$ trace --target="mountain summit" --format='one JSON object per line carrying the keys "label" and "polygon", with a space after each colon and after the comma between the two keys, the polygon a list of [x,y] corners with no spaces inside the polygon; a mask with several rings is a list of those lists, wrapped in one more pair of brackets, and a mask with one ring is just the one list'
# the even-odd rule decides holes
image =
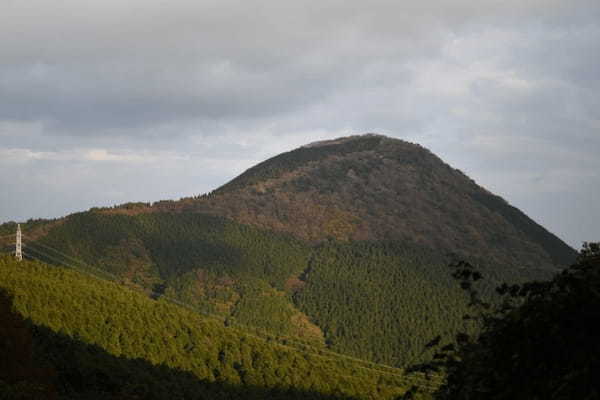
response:
{"label": "mountain summit", "polygon": [[[249,169],[211,194],[194,199],[183,200],[176,208],[225,216],[241,223],[287,233],[308,241],[337,240],[396,240],[405,241],[464,256],[478,256],[513,265],[538,266],[566,265],[574,259],[576,251],[501,198],[482,188],[460,171],[451,167],[428,150],[416,144],[375,134],[366,134],[313,143],[271,158]],[[171,209],[175,204],[160,204],[156,207]]]}

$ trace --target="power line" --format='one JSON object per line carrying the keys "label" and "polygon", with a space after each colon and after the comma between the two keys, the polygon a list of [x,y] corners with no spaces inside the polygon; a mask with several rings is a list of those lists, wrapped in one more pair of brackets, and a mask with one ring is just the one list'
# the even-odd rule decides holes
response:
{"label": "power line", "polygon": [[[56,249],[44,244],[40,242],[33,241],[27,243],[30,245],[32,244],[39,247],[43,247],[60,255],[67,259],[69,259],[77,263],[91,268],[87,263],[70,255],[68,255]],[[22,236],[25,238],[27,238],[31,240],[32,239],[25,235]]]}
{"label": "power line", "polygon": [[[65,261],[58,258],[49,254],[29,246],[26,247],[27,250],[23,252],[28,258],[34,259],[43,263],[46,263],[48,259],[53,262],[57,263],[61,266],[67,267],[81,272],[99,279],[106,280],[106,279],[80,267],[79,268],[69,264],[70,263],[65,263]],[[28,251],[31,250],[39,255],[37,256],[33,255]],[[110,272],[105,274],[110,275]]]}
{"label": "power line", "polygon": [[[360,359],[335,352],[325,348],[317,347],[301,340],[288,336],[283,336],[255,327],[235,322],[229,326],[235,328],[241,328],[243,334],[251,334],[247,331],[252,331],[263,337],[252,335],[263,340],[273,339],[277,341],[296,342],[296,347],[288,346],[282,343],[277,343],[286,347],[295,349],[296,351],[305,352],[316,356],[325,357],[322,353],[331,354],[331,359],[339,362],[341,357],[355,363],[361,363],[369,366],[368,370],[386,373],[391,373],[387,370],[392,370],[397,371],[397,368]],[[204,312],[189,304],[176,299],[150,290],[151,294],[183,307],[187,308],[194,312],[210,318],[216,319],[220,322],[226,322],[227,318],[219,315]],[[411,375],[401,375],[397,373],[392,373],[395,376],[407,377]],[[48,253],[43,253],[43,255],[49,256]],[[61,261],[56,258],[52,257],[56,261]],[[303,348],[297,348],[298,345]]]}
{"label": "power line", "polygon": [[[275,343],[278,345],[314,356],[328,359],[336,362],[340,362],[341,357],[355,363],[361,363],[369,366],[368,368],[356,365],[352,368],[360,368],[373,372],[382,373],[395,376],[407,380],[415,380],[423,382],[418,373],[412,373],[408,375],[387,371],[385,370],[392,370],[399,371],[394,367],[369,361],[338,353],[325,348],[317,347],[301,340],[301,339],[288,336],[283,336],[253,327],[235,322],[229,326],[242,329],[242,333],[259,339],[263,341],[273,339],[277,341],[283,341],[299,343],[303,348],[294,347],[281,343]],[[79,270],[81,266],[100,272],[106,276],[110,276],[118,281],[118,277],[111,273],[97,268],[44,244],[35,242],[33,243],[27,243],[26,247],[38,254],[64,266]],[[225,317],[215,314],[206,313],[189,304],[157,292],[150,290],[150,294],[166,300],[170,302],[189,309],[194,312],[224,322],[228,320]],[[441,376],[431,375],[425,378],[429,384],[436,380],[430,377],[441,378]],[[48,254],[48,252],[39,249],[41,246],[60,255],[59,256]],[[27,252],[25,253],[28,257],[44,262],[45,261]],[[81,271],[98,279],[105,279],[87,271]],[[257,336],[252,334],[247,330],[251,330],[264,337]],[[73,260],[80,265],[79,268],[72,265]],[[331,356],[324,355],[321,353],[331,354]],[[70,259],[71,263],[65,261]]]}
{"label": "power line", "polygon": [[[72,262],[68,262],[67,258],[62,257],[59,255],[51,254],[45,250],[41,250],[36,244],[30,243],[26,243],[24,247],[31,250],[40,255],[47,258],[59,263],[61,265],[73,268],[76,268],[72,264]],[[87,265],[80,265],[80,267],[87,267]],[[38,260],[43,261],[44,260]]]}
{"label": "power line", "polygon": [[[335,362],[337,363],[342,362],[341,358],[348,358],[354,363],[358,362],[361,363],[363,362],[371,364],[367,361],[358,359],[353,359],[335,352],[325,351],[332,354],[332,356],[328,356],[317,353],[324,350],[319,348],[317,352],[309,351],[306,349],[301,349],[278,342],[272,344],[282,347],[301,353]],[[372,373],[379,374],[386,374],[400,378],[404,381],[411,380],[412,376],[399,373],[395,373],[371,367],[367,368],[359,365],[354,365],[350,368],[359,369],[363,369]],[[39,250],[28,247],[30,249],[44,257],[45,257],[61,264],[61,265],[74,268],[68,264],[64,264],[64,261]],[[195,313],[199,313],[197,309],[176,299],[166,296],[160,296],[168,301],[189,309]],[[241,333],[247,336],[253,337],[262,341],[266,341],[266,338],[242,330]],[[45,261],[39,257],[34,255],[27,251],[23,252],[28,258],[43,262]],[[219,318],[214,315],[207,315],[211,318],[217,318],[222,323],[226,318]],[[92,276],[98,279],[104,280],[104,279],[92,274]],[[237,328],[241,325],[231,325],[232,328]]]}
{"label": "power line", "polygon": [[[278,344],[295,350],[301,352],[311,349],[313,356],[330,359],[339,362],[341,357],[356,363],[362,363],[369,366],[369,368],[359,367],[375,372],[391,374],[398,377],[407,378],[407,376],[385,371],[389,369],[396,370],[394,367],[375,363],[353,357],[340,354],[324,348],[318,348],[304,341],[288,336],[283,336],[235,322],[230,326],[242,328],[247,331],[251,329],[257,333],[280,341],[282,340],[302,345],[302,349],[279,343]],[[43,262],[43,258],[48,259],[61,265],[76,269],[80,269],[72,265],[73,262],[86,269],[88,274],[91,269],[98,271],[103,275],[112,277],[118,279],[115,275],[108,272],[91,266],[85,262],[42,243],[34,242],[25,245],[29,249],[25,253],[27,257]],[[201,312],[195,307],[166,295],[150,290],[150,294],[184,307],[188,308],[196,313],[200,313],[219,320],[221,322],[228,321],[225,317],[207,313]],[[321,353],[330,354],[336,358],[323,356]],[[16,236],[18,244],[20,237],[18,230]],[[33,251],[37,256],[30,253],[29,250]],[[48,250],[44,251],[40,249],[42,247]],[[256,337],[264,341],[265,338]],[[57,254],[49,254],[50,251]],[[14,235],[6,235],[6,237]]]}
{"label": "power line", "polygon": [[[371,367],[365,367],[355,363],[365,363],[371,365],[375,364],[365,360],[357,359],[327,350],[323,349],[317,349],[317,352],[299,348],[278,342],[273,343],[273,344],[290,350],[337,363],[343,362],[342,358],[346,358],[355,364],[349,367],[355,369],[362,369],[374,374],[386,374],[400,379],[404,383],[417,383],[421,389],[426,389],[436,390],[438,386],[436,386],[434,381],[430,379],[424,381],[415,374],[407,375],[399,372],[393,372]],[[197,309],[190,305],[168,296],[161,296],[166,300],[189,309],[195,313],[199,313]],[[58,262],[65,266],[73,268],[72,266],[63,263],[63,261],[46,253],[40,251],[29,247],[32,250],[43,256],[51,259],[55,262]],[[258,336],[242,329],[241,333],[247,336],[253,337],[262,341],[267,341],[265,337]],[[29,258],[45,262],[37,256],[35,256],[28,252],[23,253]],[[332,354],[331,356],[319,354],[321,351]],[[93,277],[104,281],[104,278],[89,274]],[[232,328],[237,328],[241,325],[231,325]],[[215,318],[215,315],[207,315],[211,318]],[[393,369],[393,367],[383,366],[386,368]],[[217,318],[222,322],[224,318]],[[313,347],[308,345],[304,344],[307,347]]]}
{"label": "power line", "polygon": [[[66,265],[77,270],[77,266],[72,265],[74,261],[76,265],[79,264],[79,268],[84,268],[89,270],[93,270],[97,271],[101,274],[110,276],[115,279],[119,279],[116,275],[104,270],[90,265],[82,261],[69,256],[57,250],[41,244],[35,242],[33,243],[26,243],[25,246],[32,249],[36,251],[40,254],[45,254],[49,257],[54,257],[55,260],[58,257],[62,257],[61,264]],[[49,255],[47,251],[42,251],[38,248],[42,246],[51,250],[59,255]]]}

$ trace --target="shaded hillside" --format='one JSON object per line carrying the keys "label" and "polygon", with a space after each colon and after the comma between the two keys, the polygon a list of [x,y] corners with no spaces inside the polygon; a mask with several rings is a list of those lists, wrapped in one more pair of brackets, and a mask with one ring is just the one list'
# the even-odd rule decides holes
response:
{"label": "shaded hillside", "polygon": [[[153,301],[136,292],[71,271],[28,262],[19,263],[4,257],[0,262],[0,286],[14,296],[14,309],[32,322],[33,352],[38,364],[46,366],[54,375],[50,380],[63,398],[91,399],[108,398],[121,399],[142,398],[147,399],[282,398],[289,399],[379,398],[388,399],[403,393],[406,379],[399,370],[378,369],[353,360],[313,351],[302,351],[230,328],[219,326],[218,322],[203,318],[192,312],[162,301]],[[31,380],[29,373],[22,378],[10,381],[8,387],[0,384],[0,391],[9,389],[23,380]],[[0,338],[0,343],[11,337],[4,334]]]}

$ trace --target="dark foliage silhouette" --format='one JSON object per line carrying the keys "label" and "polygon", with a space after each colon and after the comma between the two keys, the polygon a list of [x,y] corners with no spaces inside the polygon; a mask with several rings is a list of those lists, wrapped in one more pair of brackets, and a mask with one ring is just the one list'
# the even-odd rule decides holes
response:
{"label": "dark foliage silhouette", "polygon": [[415,367],[422,371],[446,372],[448,381],[436,394],[436,399],[554,399],[559,400],[600,398],[600,382],[597,377],[600,366],[600,264],[600,245],[596,243],[585,244],[576,262],[549,281],[538,281],[517,285],[502,285],[496,289],[502,300],[497,304],[490,304],[482,300],[473,284],[482,277],[469,263],[460,262],[453,265],[455,277],[461,281],[461,286],[468,292],[474,312],[465,318],[479,322],[483,328],[479,334],[471,335],[464,333],[457,334],[455,343],[438,346],[438,351],[432,362]]}

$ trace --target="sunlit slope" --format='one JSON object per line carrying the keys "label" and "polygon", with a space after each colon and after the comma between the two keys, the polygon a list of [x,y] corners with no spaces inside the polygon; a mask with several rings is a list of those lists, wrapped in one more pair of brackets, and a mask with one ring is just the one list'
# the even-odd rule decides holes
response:
{"label": "sunlit slope", "polygon": [[[13,296],[16,310],[37,325],[34,336],[40,357],[57,370],[64,386],[74,385],[69,379],[75,368],[82,379],[90,375],[99,386],[96,378],[100,373],[106,378],[104,391],[118,385],[123,377],[114,377],[109,365],[94,362],[94,354],[104,352],[120,360],[140,359],[146,361],[149,369],[153,366],[189,372],[203,384],[215,383],[247,388],[250,395],[254,389],[268,388],[291,391],[291,398],[304,398],[298,393],[324,394],[362,398],[391,398],[402,392],[408,381],[400,376],[400,370],[376,369],[364,363],[326,353],[318,354],[315,349],[303,351],[232,328],[225,328],[220,323],[164,301],[154,301],[141,294],[112,283],[85,276],[78,272],[27,261],[19,263],[3,257],[0,261],[0,287],[7,289]],[[148,382],[149,372],[142,369],[131,371],[130,384],[160,386],[164,384],[172,388],[167,382]],[[84,351],[79,347],[76,354],[67,353],[74,347],[66,345],[69,340],[91,346]],[[181,388],[172,398],[184,395],[189,388]],[[64,390],[77,390],[74,386]],[[49,329],[52,334],[42,333]],[[198,393],[196,398],[204,398]]]}
{"label": "sunlit slope", "polygon": [[117,282],[159,295],[164,293],[183,301],[201,311],[265,329],[277,334],[287,334],[323,343],[322,331],[295,307],[286,291],[286,283],[306,270],[311,250],[308,245],[291,237],[246,226],[218,217],[197,214],[157,213],[134,215],[110,215],[92,212],[71,215],[50,230],[48,234],[36,240],[31,238],[25,229],[25,255],[51,263],[78,266],[91,266],[107,272]]}

